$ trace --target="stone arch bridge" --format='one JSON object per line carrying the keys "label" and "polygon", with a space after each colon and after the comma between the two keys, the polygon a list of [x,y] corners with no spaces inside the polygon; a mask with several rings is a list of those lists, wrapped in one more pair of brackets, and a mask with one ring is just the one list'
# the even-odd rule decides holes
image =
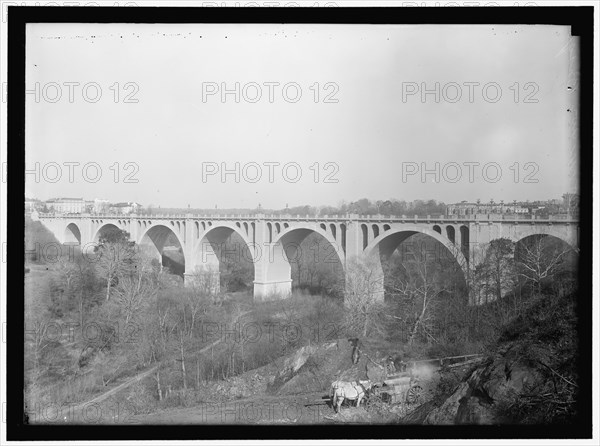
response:
{"label": "stone arch bridge", "polygon": [[[129,232],[131,239],[160,259],[168,240],[176,239],[184,256],[186,282],[199,271],[212,274],[218,278],[219,268],[218,247],[235,232],[240,236],[247,250],[239,250],[239,255],[245,255],[255,264],[254,297],[259,300],[288,295],[292,288],[290,250],[296,248],[309,234],[318,233],[325,241],[329,252],[324,260],[338,258],[345,271],[347,263],[354,257],[375,259],[376,277],[383,278],[382,261],[410,236],[418,233],[427,235],[440,242],[445,254],[454,257],[467,279],[469,269],[491,240],[506,237],[516,242],[531,235],[549,235],[559,238],[576,249],[579,245],[579,224],[576,220],[552,217],[545,219],[528,219],[504,215],[480,215],[476,218],[452,217],[431,218],[427,217],[399,217],[346,215],[320,217],[258,214],[254,215],[136,215],[40,214],[35,216],[51,231],[61,243],[75,243],[83,246],[97,242],[103,231],[112,226]],[[383,280],[381,280],[379,295],[383,296]]]}

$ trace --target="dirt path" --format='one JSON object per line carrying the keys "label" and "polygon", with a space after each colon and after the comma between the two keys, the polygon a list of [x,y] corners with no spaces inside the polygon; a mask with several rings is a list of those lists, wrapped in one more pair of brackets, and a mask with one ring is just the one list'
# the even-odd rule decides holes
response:
{"label": "dirt path", "polygon": [[137,415],[135,421],[139,424],[171,424],[176,425],[189,424],[200,425],[204,424],[267,425],[304,425],[327,424],[387,424],[397,422],[399,417],[390,413],[385,419],[374,411],[367,411],[363,403],[360,408],[344,405],[339,413],[335,413],[328,403],[328,396],[323,392],[313,392],[295,395],[273,396],[258,395],[250,398],[220,402],[203,402],[193,407],[165,410],[147,415]]}
{"label": "dirt path", "polygon": [[100,402],[128,387],[136,382],[137,382],[154,372],[158,368],[158,364],[150,369],[140,373],[127,381],[92,399],[75,407],[75,409],[83,408],[84,406],[88,406]]}
{"label": "dirt path", "polygon": [[223,402],[203,402],[193,407],[161,411],[144,416],[140,415],[136,416],[136,421],[142,424],[278,424],[327,424],[335,422],[331,417],[334,415],[333,411],[327,404],[327,396],[322,392],[315,392],[300,395],[278,396],[271,396],[259,395],[254,397]]}

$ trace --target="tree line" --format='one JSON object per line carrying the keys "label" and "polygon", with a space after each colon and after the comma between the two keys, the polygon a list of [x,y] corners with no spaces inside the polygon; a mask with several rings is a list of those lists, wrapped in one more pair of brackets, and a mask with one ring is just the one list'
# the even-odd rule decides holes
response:
{"label": "tree line", "polygon": [[211,209],[171,208],[162,208],[149,205],[144,209],[144,213],[159,215],[163,214],[183,214],[187,213],[212,215],[217,214],[250,214],[297,215],[318,217],[328,215],[338,215],[342,216],[348,214],[371,215],[400,216],[404,215],[411,216],[415,215],[422,216],[440,216],[446,213],[446,204],[435,200],[418,200],[408,201],[395,199],[381,200],[372,200],[364,198],[354,201],[342,201],[335,206],[326,205],[322,206],[301,205],[279,209],[265,209],[259,204],[255,209],[245,209],[239,208],[219,209],[215,208]]}

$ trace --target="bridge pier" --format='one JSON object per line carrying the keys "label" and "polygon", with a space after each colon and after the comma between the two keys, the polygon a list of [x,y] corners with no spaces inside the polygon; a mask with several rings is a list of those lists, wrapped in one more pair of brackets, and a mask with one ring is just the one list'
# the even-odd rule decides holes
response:
{"label": "bridge pier", "polygon": [[291,295],[292,290],[291,267],[287,259],[285,251],[281,243],[273,243],[273,233],[269,229],[263,215],[259,215],[255,226],[254,241],[255,245],[261,248],[255,251],[254,265],[255,273],[255,278],[253,282],[253,289],[254,299],[258,301],[264,301],[280,299],[285,299]]}

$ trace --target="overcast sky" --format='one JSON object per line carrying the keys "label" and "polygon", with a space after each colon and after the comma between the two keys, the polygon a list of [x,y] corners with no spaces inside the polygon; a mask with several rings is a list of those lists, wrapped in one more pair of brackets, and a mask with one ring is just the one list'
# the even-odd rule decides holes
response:
{"label": "overcast sky", "polygon": [[[30,24],[27,28],[26,88],[40,92],[28,95],[26,107],[26,157],[28,169],[39,167],[39,176],[27,174],[26,195],[42,199],[64,196],[140,202],[165,207],[209,207],[282,208],[286,206],[334,204],[364,198],[433,199],[447,201],[552,199],[576,188],[578,149],[569,138],[568,106],[569,27],[545,26],[194,25]],[[223,183],[219,172],[203,179],[202,171],[223,164],[234,171],[236,162],[240,163],[240,182],[230,173]],[[414,88],[435,90],[436,81],[441,85],[439,101],[432,92],[423,98]],[[222,84],[232,91],[240,83],[239,104],[233,93],[221,98]],[[252,162],[262,166],[262,178],[253,184],[257,171]],[[432,170],[422,182],[421,167]],[[72,183],[66,163],[81,163],[72,167]],[[269,181],[268,163],[272,162],[273,183]],[[61,166],[62,176],[56,181],[56,164]],[[73,96],[70,102],[68,85],[73,81]],[[463,95],[455,101],[458,83]],[[494,182],[499,165],[503,174]],[[90,163],[85,177],[81,168]],[[262,96],[256,100],[258,83]],[[99,87],[102,95],[94,102]]]}

